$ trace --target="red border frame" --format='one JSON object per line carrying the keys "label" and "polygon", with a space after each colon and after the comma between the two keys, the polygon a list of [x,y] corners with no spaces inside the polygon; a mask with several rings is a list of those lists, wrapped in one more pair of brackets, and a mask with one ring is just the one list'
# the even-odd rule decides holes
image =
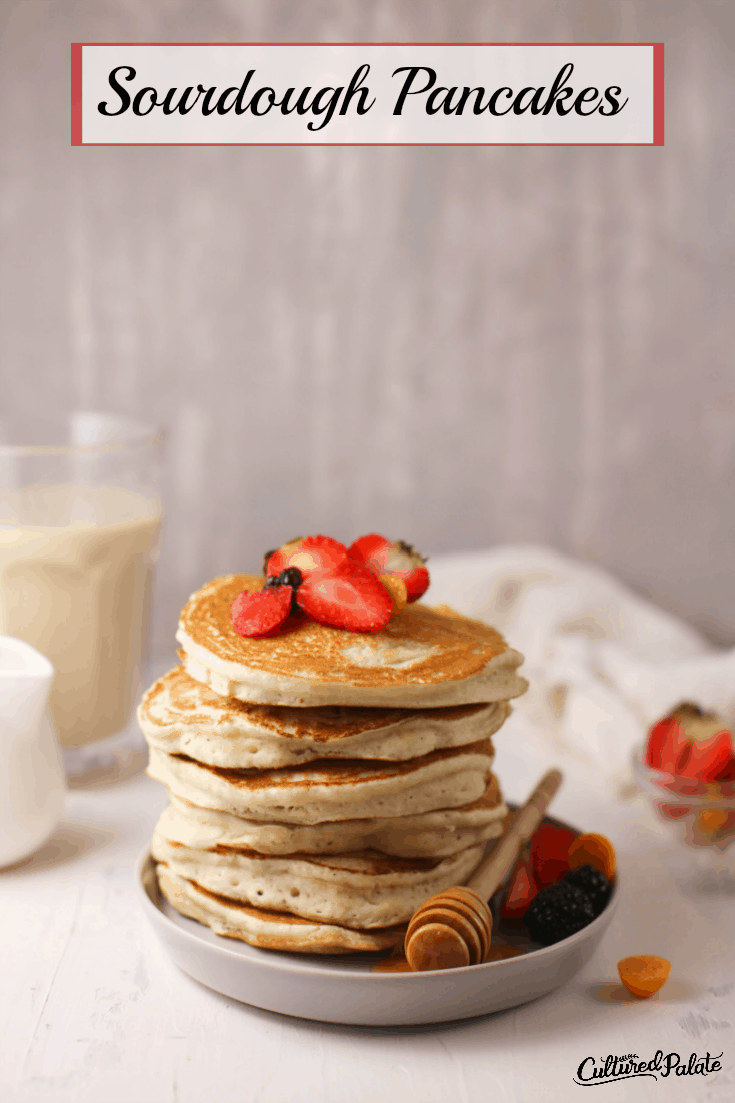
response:
{"label": "red border frame", "polygon": [[[85,42],[71,44],[71,145],[91,147],[148,147],[155,148],[190,146],[207,148],[218,147],[322,147],[397,147],[440,146],[448,148],[527,147],[566,147],[648,148],[664,145],[664,104],[665,90],[664,67],[664,43],[622,42],[605,43],[517,42],[473,42],[469,43],[427,42],[311,42],[307,43],[281,42]],[[84,46],[214,46],[219,45],[238,46],[522,46],[651,46],[653,51],[653,141],[644,143],[574,143],[552,142],[542,143],[474,142],[470,143],[428,142],[383,143],[365,142],[237,142],[183,143],[141,142],[131,143],[105,142],[85,143],[82,139],[82,51]]]}
{"label": "red border frame", "polygon": [[71,146],[80,146],[84,144],[82,138],[82,52],[84,44],[71,43]]}
{"label": "red border frame", "polygon": [[665,91],[664,68],[664,43],[653,43],[653,141],[652,146],[664,146],[664,105]]}

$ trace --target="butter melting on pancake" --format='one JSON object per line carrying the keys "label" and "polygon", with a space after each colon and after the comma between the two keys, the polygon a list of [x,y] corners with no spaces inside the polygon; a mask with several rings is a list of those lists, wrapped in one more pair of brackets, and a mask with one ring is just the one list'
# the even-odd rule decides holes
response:
{"label": "butter melting on pancake", "polygon": [[353,633],[308,621],[293,630],[263,640],[239,637],[230,621],[230,606],[241,590],[260,590],[264,579],[250,575],[233,575],[215,579],[191,596],[181,615],[177,637],[185,652],[184,661],[188,673],[222,695],[252,702],[298,707],[332,705],[380,707],[427,708],[506,700],[524,693],[528,683],[516,673],[523,656],[511,649],[495,629],[464,617],[443,606],[433,609],[418,603],[410,604],[379,633]]}

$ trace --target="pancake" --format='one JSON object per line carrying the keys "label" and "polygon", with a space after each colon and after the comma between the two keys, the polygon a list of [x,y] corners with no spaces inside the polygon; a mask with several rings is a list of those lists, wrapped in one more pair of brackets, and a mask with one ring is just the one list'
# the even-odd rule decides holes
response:
{"label": "pancake", "polygon": [[494,628],[463,617],[446,607],[432,609],[419,603],[410,604],[379,633],[352,633],[307,620],[293,630],[267,638],[242,638],[233,629],[230,618],[231,603],[242,590],[260,590],[264,579],[251,575],[231,575],[216,579],[195,593],[182,611],[177,637],[184,650],[184,663],[188,674],[221,695],[251,702],[301,707],[340,705],[367,707],[432,708],[505,700],[521,695],[528,683],[516,673],[522,659]]}
{"label": "pancake", "polygon": [[256,908],[212,893],[178,875],[163,864],[158,864],[157,869],[159,887],[163,896],[178,912],[208,926],[218,935],[238,939],[266,949],[305,953],[336,954],[344,952],[376,951],[397,945],[403,941],[407,925],[368,930],[354,930],[334,924],[316,922],[302,919],[286,913]]}
{"label": "pancake", "polygon": [[181,755],[173,755],[151,748],[148,770],[150,776],[162,782],[179,797],[198,805],[261,821],[312,824],[328,821],[403,816],[463,805],[482,796],[487,786],[494,754],[490,740],[482,740],[468,746],[437,751],[407,762],[390,762],[361,759],[321,759],[303,766],[271,770],[228,769],[200,763]]}
{"label": "pancake", "polygon": [[485,847],[481,843],[450,857],[402,859],[367,851],[322,857],[304,855],[274,856],[243,849],[220,847],[207,850],[192,849],[171,842],[155,831],[151,851],[154,859],[165,863],[170,871],[212,893],[256,907],[285,912],[307,919],[361,929],[391,926],[409,921],[415,910],[434,893],[466,881],[482,859]]}
{"label": "pancake", "polygon": [[312,825],[259,822],[224,812],[199,807],[170,793],[170,803],[159,819],[156,830],[167,839],[195,849],[209,849],[220,846],[255,850],[263,854],[285,855],[297,852],[312,854],[337,854],[368,849],[399,857],[443,857],[502,835],[508,810],[503,800],[495,777],[491,774],[485,793],[477,800],[457,808],[447,808],[412,816],[335,821]]}
{"label": "pancake", "polygon": [[219,696],[208,687],[190,678],[182,667],[176,667],[159,680],[145,693],[138,712],[139,723],[150,745],[171,754],[181,754],[210,765],[234,768],[276,768],[302,764],[326,757],[404,760],[416,758],[436,750],[472,743],[497,731],[511,711],[507,701],[422,710],[376,709],[336,706],[296,709],[243,702]]}

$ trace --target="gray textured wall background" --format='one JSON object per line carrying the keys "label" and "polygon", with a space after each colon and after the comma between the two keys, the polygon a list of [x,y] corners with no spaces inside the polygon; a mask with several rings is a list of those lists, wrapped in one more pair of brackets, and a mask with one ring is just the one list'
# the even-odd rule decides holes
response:
{"label": "gray textured wall background", "polygon": [[[735,374],[732,354],[733,228],[733,56],[735,5],[726,2],[473,0],[251,0],[5,0],[0,53],[0,365],[3,404],[9,411],[91,405],[156,418],[170,428],[166,538],[159,573],[157,635],[170,643],[179,606],[191,590],[216,573],[257,567],[263,550],[300,531],[323,531],[346,538],[377,528],[432,552],[530,539],[597,561],[722,640],[735,640],[733,469],[735,465]],[[69,43],[73,41],[250,41],[278,41],[664,41],[666,45],[666,148],[391,149],[71,148],[69,142]]]}

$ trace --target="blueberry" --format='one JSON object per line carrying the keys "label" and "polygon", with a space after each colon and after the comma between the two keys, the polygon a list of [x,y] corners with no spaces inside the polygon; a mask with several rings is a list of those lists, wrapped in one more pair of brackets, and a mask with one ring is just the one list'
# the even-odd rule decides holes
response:
{"label": "blueberry", "polygon": [[582,889],[588,896],[592,904],[595,916],[599,915],[604,909],[610,897],[610,885],[603,872],[591,865],[585,865],[575,869],[571,870],[564,876],[563,881]]}
{"label": "blueberry", "polygon": [[294,591],[303,583],[303,575],[301,570],[297,567],[289,567],[281,571],[274,584],[290,586]]}
{"label": "blueberry", "polygon": [[267,575],[264,588],[276,586],[287,586],[291,588],[292,592],[291,613],[299,612],[296,597],[297,588],[303,583],[303,575],[301,570],[296,567],[288,567],[283,570],[277,575]]}
{"label": "blueberry", "polygon": [[546,946],[559,942],[587,926],[595,917],[593,905],[587,893],[573,884],[559,882],[540,891],[529,905],[524,917],[529,933],[534,940]]}

